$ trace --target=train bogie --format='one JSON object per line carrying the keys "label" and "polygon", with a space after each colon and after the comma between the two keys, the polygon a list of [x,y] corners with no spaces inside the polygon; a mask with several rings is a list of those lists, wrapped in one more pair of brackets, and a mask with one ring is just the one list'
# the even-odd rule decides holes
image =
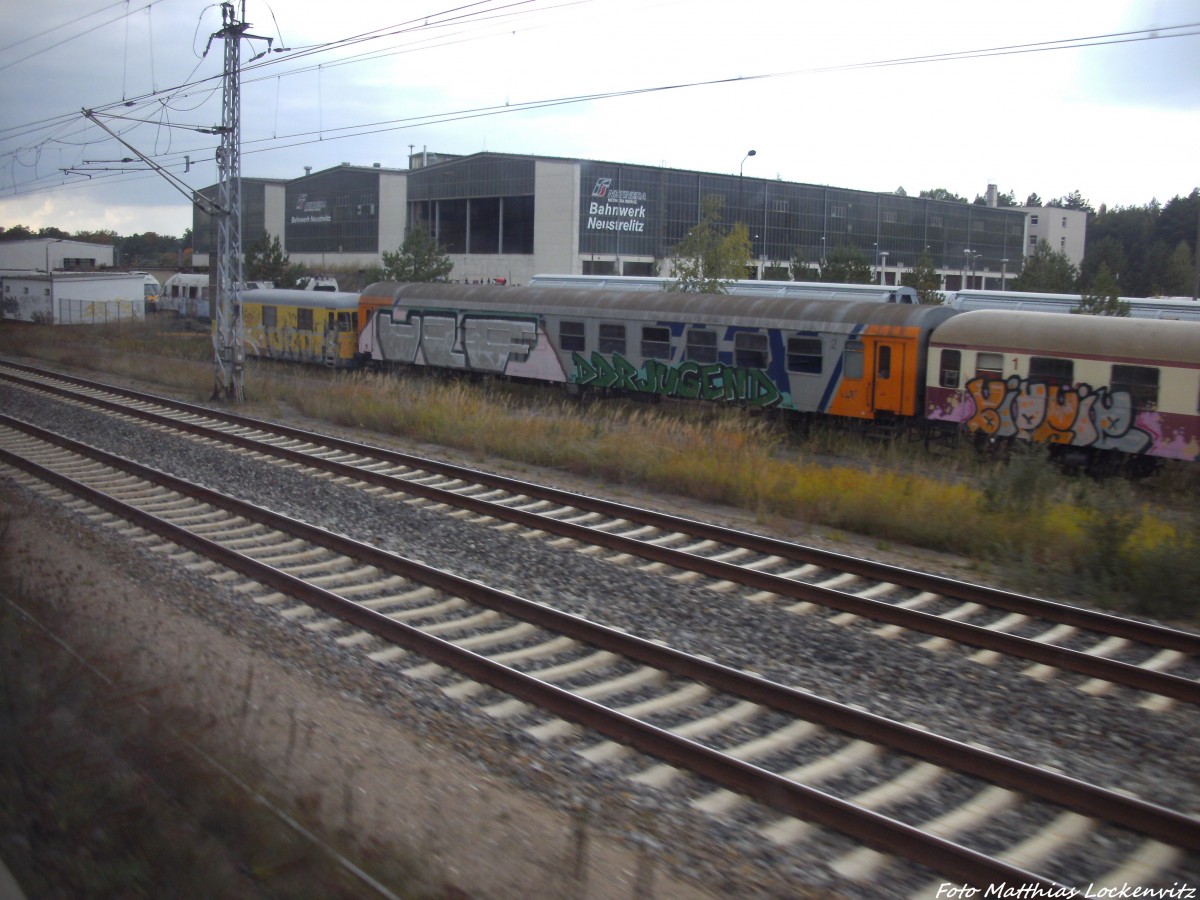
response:
{"label": "train bogie", "polygon": [[980,310],[959,314],[936,330],[931,344],[926,384],[926,415],[933,422],[954,423],[990,440],[1022,439],[1053,445],[1061,455],[1068,450],[1085,463],[1098,454],[1140,455],[1187,460],[1200,460],[1200,323]]}

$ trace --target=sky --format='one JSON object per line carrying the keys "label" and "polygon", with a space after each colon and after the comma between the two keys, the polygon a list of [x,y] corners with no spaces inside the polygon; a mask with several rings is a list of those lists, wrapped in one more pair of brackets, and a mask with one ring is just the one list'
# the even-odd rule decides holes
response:
{"label": "sky", "polygon": [[[229,8],[260,39],[242,41],[242,176],[286,179],[346,163],[404,169],[411,151],[468,154],[485,151],[643,164],[876,191],[945,189],[972,200],[992,182],[1022,203],[1033,192],[1046,201],[1078,191],[1095,206],[1138,206],[1187,194],[1200,184],[1200,0],[840,0],[836,3],[789,0],[472,0],[401,0],[393,3],[239,0]],[[0,42],[0,225],[181,235],[193,221],[187,191],[216,183],[218,137],[200,131],[220,124],[223,53],[221,6],[184,0],[46,0],[31,6],[5,0],[5,26]],[[154,172],[108,132],[112,131],[172,177]]]}

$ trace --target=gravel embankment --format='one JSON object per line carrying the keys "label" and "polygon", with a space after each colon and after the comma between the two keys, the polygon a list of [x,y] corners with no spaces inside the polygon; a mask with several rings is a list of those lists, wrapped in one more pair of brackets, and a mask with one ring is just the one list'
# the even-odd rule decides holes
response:
{"label": "gravel embankment", "polygon": [[[0,410],[287,514],[561,609],[904,722],[918,723],[933,731],[1180,809],[1200,810],[1200,718],[1188,707],[1153,713],[1139,708],[1135,693],[1119,689],[1102,698],[1090,698],[1072,687],[1073,675],[1041,683],[1021,674],[1027,664],[1007,660],[991,667],[970,663],[959,648],[936,653],[918,647],[918,638],[880,639],[861,626],[833,626],[820,614],[800,616],[770,605],[745,603],[736,593],[719,594],[453,518],[241,456],[234,459],[217,449],[12,389],[0,394]],[[578,807],[583,797],[621,833],[629,819],[652,822],[660,843],[690,835],[688,848],[667,855],[721,893],[789,893],[802,885],[876,897],[876,889],[841,883],[823,864],[851,847],[840,835],[824,834],[806,843],[778,849],[726,822],[692,811],[679,801],[705,793],[695,785],[675,793],[636,788],[622,776],[649,764],[643,757],[614,766],[591,767],[575,753],[577,743],[537,743],[519,729],[526,721],[496,721],[430,687],[404,680],[323,637],[284,631],[277,615],[159,558],[144,556],[141,564],[218,600],[204,617],[281,659],[369,702],[391,703],[400,695],[413,716],[429,715],[439,738],[514,784],[544,793],[558,808]],[[952,782],[926,799],[938,806],[963,787]],[[840,796],[860,787],[849,780],[831,784]],[[895,774],[895,762],[885,762],[867,777]],[[768,822],[750,810],[741,819]]]}

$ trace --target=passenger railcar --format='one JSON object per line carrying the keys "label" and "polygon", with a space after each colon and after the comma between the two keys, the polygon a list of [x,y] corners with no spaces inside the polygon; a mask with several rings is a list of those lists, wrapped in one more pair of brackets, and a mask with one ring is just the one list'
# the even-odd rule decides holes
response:
{"label": "passenger railcar", "polygon": [[[800,297],[806,299],[830,299],[915,304],[919,302],[917,291],[909,286],[758,280],[734,280],[726,283],[726,293],[732,294],[778,295]],[[565,288],[582,287],[618,290],[667,291],[676,279],[656,276],[615,276],[538,274],[530,279],[529,285]]]}
{"label": "passenger railcar", "polygon": [[211,318],[209,289],[210,279],[209,274],[178,273],[171,276],[163,283],[158,303],[158,311],[172,313],[179,317],[206,319]]}
{"label": "passenger railcar", "polygon": [[926,415],[929,420],[965,428],[988,440],[1024,439],[1051,444],[1054,455],[1092,470],[1108,468],[1129,454],[1142,459],[1168,458],[1194,461],[1200,458],[1200,323],[993,310],[963,312],[939,325],[932,338],[926,384]]}
{"label": "passenger railcar", "polygon": [[[946,305],[962,311],[989,309],[1003,309],[1038,312],[1069,313],[1081,304],[1084,295],[1024,292],[1018,291],[961,290],[943,294]],[[1169,297],[1142,298],[1121,296],[1120,300],[1128,304],[1130,318],[1144,318],[1200,321],[1200,303],[1187,298]]]}
{"label": "passenger railcar", "polygon": [[575,394],[590,390],[740,403],[753,408],[871,420],[920,416],[922,388],[930,333],[956,312],[944,307],[767,296],[615,291],[569,288],[377,283],[365,288],[360,304],[360,353],[375,364],[425,366],[559,383]]}
{"label": "passenger railcar", "polygon": [[247,355],[341,368],[357,366],[359,294],[340,292],[259,288],[241,293],[244,340]]}

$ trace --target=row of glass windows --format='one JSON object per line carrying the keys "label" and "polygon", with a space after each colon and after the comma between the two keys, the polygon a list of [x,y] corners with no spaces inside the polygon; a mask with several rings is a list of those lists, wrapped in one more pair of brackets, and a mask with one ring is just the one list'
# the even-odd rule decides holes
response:
{"label": "row of glass windows", "polygon": [[[822,338],[796,335],[787,337],[785,363],[788,373],[807,375],[821,375],[825,369]],[[767,369],[771,358],[768,336],[762,333],[742,331],[734,333],[733,364],[737,367]],[[684,359],[702,364],[718,363],[718,333],[710,329],[691,328],[684,333]],[[643,359],[670,360],[672,351],[670,329],[662,326],[643,325],[638,335],[640,354]],[[597,351],[603,355],[626,355],[628,347],[627,325],[620,323],[599,323]],[[562,352],[586,352],[586,330],[584,321],[563,321],[559,325],[559,347]],[[864,370],[863,361],[864,345],[859,341],[847,341],[843,356],[844,376],[850,378],[861,378]],[[888,376],[889,365],[884,364],[883,378]]]}
{"label": "row of glass windows", "polygon": [[[337,312],[329,311],[326,329],[336,329],[342,331],[357,331],[357,312]],[[296,327],[298,331],[312,331],[314,327],[314,310],[305,308],[297,308],[297,323]],[[276,306],[262,306],[262,324],[264,328],[278,328],[278,312]]]}
{"label": "row of glass windows", "polygon": [[[716,194],[722,201],[722,224],[746,223],[754,257],[789,261],[797,251],[813,262],[840,246],[855,246],[867,254],[872,265],[881,263],[880,254],[887,252],[889,265],[914,265],[921,253],[928,250],[938,267],[960,267],[969,250],[976,265],[1000,269],[1001,259],[1009,259],[1009,270],[1018,271],[1023,250],[1025,216],[1019,211],[801,184],[742,179],[737,177],[596,163],[581,166],[580,252],[669,257],[698,220],[704,198]],[[645,227],[630,229],[607,227],[594,219],[608,207],[641,207],[635,223]],[[609,218],[622,219],[622,213],[612,213]]]}
{"label": "row of glass windows", "polygon": [[[1158,406],[1159,368],[1115,364],[1111,366],[1110,383],[1111,391],[1129,393],[1135,408],[1141,410],[1152,410]],[[1074,385],[1074,361],[1069,359],[1032,356],[1029,361],[1029,380],[1051,385],[1070,387]],[[943,349],[941,353],[939,384],[943,387],[958,389],[962,382],[962,351]],[[999,381],[1003,380],[1003,355],[999,353],[981,352],[976,354],[974,377]]]}

